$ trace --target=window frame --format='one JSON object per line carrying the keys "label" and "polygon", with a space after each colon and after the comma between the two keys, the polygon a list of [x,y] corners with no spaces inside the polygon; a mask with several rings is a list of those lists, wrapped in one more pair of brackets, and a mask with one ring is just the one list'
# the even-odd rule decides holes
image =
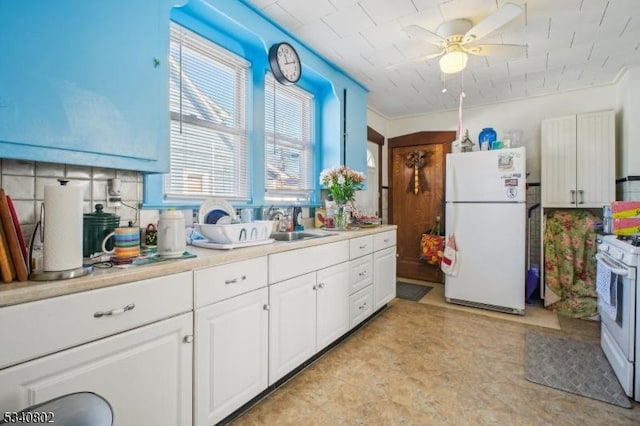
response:
{"label": "window frame", "polygon": [[[171,27],[169,60],[170,64],[169,79],[170,171],[164,175],[162,184],[163,198],[171,200],[185,200],[219,197],[235,201],[246,202],[251,199],[250,165],[252,156],[251,150],[249,113],[250,63],[245,59],[190,29],[172,21]],[[219,93],[220,98],[214,97],[219,86],[231,89],[228,93]],[[188,188],[190,184],[199,187],[200,191],[188,192],[180,189]],[[217,79],[226,79],[232,83],[227,85]],[[177,63],[172,62],[176,51]],[[231,172],[232,180],[225,179]],[[194,180],[189,183],[189,176],[194,176]],[[224,100],[225,96],[227,100],[226,108]]]}
{"label": "window frame", "polygon": [[[265,77],[265,118],[264,122],[265,140],[263,156],[265,180],[264,185],[264,201],[271,204],[311,204],[318,186],[315,179],[317,158],[319,154],[316,139],[316,119],[317,99],[316,94],[298,85],[281,85],[275,78],[271,72],[266,72]],[[282,150],[297,151],[300,161],[283,162],[282,166],[283,170],[289,165],[299,169],[299,181],[295,188],[278,188],[270,183],[268,176],[271,170],[275,170],[267,152],[272,147]],[[289,127],[283,131],[278,131],[278,123],[275,117],[279,115],[277,111],[277,102],[279,98],[284,99],[290,105],[296,105],[288,110],[284,117],[286,122],[297,124],[293,130]],[[296,112],[301,112],[301,120],[289,116],[296,115]],[[281,171],[286,177],[286,170]],[[281,108],[287,106],[280,103]]]}

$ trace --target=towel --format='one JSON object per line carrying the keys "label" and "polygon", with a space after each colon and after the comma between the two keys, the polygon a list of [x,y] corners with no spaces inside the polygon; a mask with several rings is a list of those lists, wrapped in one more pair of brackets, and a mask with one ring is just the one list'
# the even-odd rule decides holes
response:
{"label": "towel", "polygon": [[598,305],[601,313],[605,314],[610,318],[615,321],[617,317],[617,283],[618,275],[613,272],[610,267],[600,260],[598,260],[597,265],[596,286],[596,290],[598,297]]}

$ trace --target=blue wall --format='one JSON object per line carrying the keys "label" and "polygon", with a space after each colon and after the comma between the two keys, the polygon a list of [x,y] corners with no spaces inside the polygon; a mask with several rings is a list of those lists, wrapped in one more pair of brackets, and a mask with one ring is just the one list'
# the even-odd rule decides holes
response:
{"label": "blue wall", "polygon": [[[264,75],[269,70],[268,53],[270,46],[278,42],[287,41],[296,48],[303,64],[302,78],[297,85],[315,94],[316,103],[316,140],[319,146],[316,168],[316,175],[324,168],[339,166],[346,158],[346,164],[355,169],[366,172],[366,88],[309,48],[276,24],[263,16],[250,5],[238,0],[191,0],[183,6],[174,8],[171,14],[171,20],[198,33],[251,62],[251,79],[253,83],[250,140],[254,159],[262,160],[264,153]],[[264,205],[264,165],[262,161],[255,161],[251,168],[252,172],[251,181],[253,197],[251,204]],[[168,205],[159,191],[161,179],[157,176],[147,176],[145,188],[145,206],[160,207]],[[349,124],[357,130],[350,132],[347,147],[343,145],[342,101],[345,89],[354,96],[349,97],[349,110],[358,112],[352,115],[356,122]],[[319,203],[319,191],[316,192],[314,203]],[[188,203],[181,206],[189,207]]]}
{"label": "blue wall", "polygon": [[[1,1],[0,7],[0,158],[9,158],[133,170],[152,173],[145,178],[145,207],[159,207],[169,205],[162,198],[160,173],[168,172],[168,70],[167,63],[169,20],[177,22],[250,61],[253,89],[250,95],[250,139],[253,155],[251,183],[254,205],[262,204],[264,195],[264,75],[269,68],[267,51],[275,42],[288,41],[297,49],[303,64],[301,87],[316,95],[316,140],[319,150],[315,171],[345,163],[355,169],[366,172],[366,88],[241,0],[31,0]],[[349,94],[348,105],[347,146],[343,145],[343,101],[345,92]],[[173,205],[193,206],[195,201]]]}

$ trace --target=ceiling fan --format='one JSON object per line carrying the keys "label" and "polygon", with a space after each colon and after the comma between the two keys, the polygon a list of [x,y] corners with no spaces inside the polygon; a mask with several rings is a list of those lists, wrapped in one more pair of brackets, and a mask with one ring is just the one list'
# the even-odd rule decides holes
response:
{"label": "ceiling fan", "polygon": [[502,7],[474,26],[468,19],[457,19],[441,23],[435,33],[418,25],[410,25],[402,29],[411,36],[422,39],[441,48],[440,52],[427,55],[416,59],[416,61],[428,60],[441,56],[439,63],[441,71],[448,74],[460,72],[467,66],[468,54],[480,56],[516,57],[525,54],[527,49],[527,45],[505,44],[474,44],[479,40],[500,28],[517,17],[522,13],[522,7],[512,3],[505,3]]}

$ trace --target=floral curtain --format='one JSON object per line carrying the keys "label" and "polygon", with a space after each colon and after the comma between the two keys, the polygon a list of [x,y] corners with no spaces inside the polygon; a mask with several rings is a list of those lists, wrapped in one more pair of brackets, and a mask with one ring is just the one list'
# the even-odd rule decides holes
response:
{"label": "floral curtain", "polygon": [[595,285],[596,277],[596,265],[594,258],[597,248],[596,236],[593,223],[599,219],[586,210],[572,210],[570,211],[556,211],[547,218],[544,235],[544,251],[545,307],[562,315],[575,318],[584,318],[594,316],[597,312],[597,297]]}

